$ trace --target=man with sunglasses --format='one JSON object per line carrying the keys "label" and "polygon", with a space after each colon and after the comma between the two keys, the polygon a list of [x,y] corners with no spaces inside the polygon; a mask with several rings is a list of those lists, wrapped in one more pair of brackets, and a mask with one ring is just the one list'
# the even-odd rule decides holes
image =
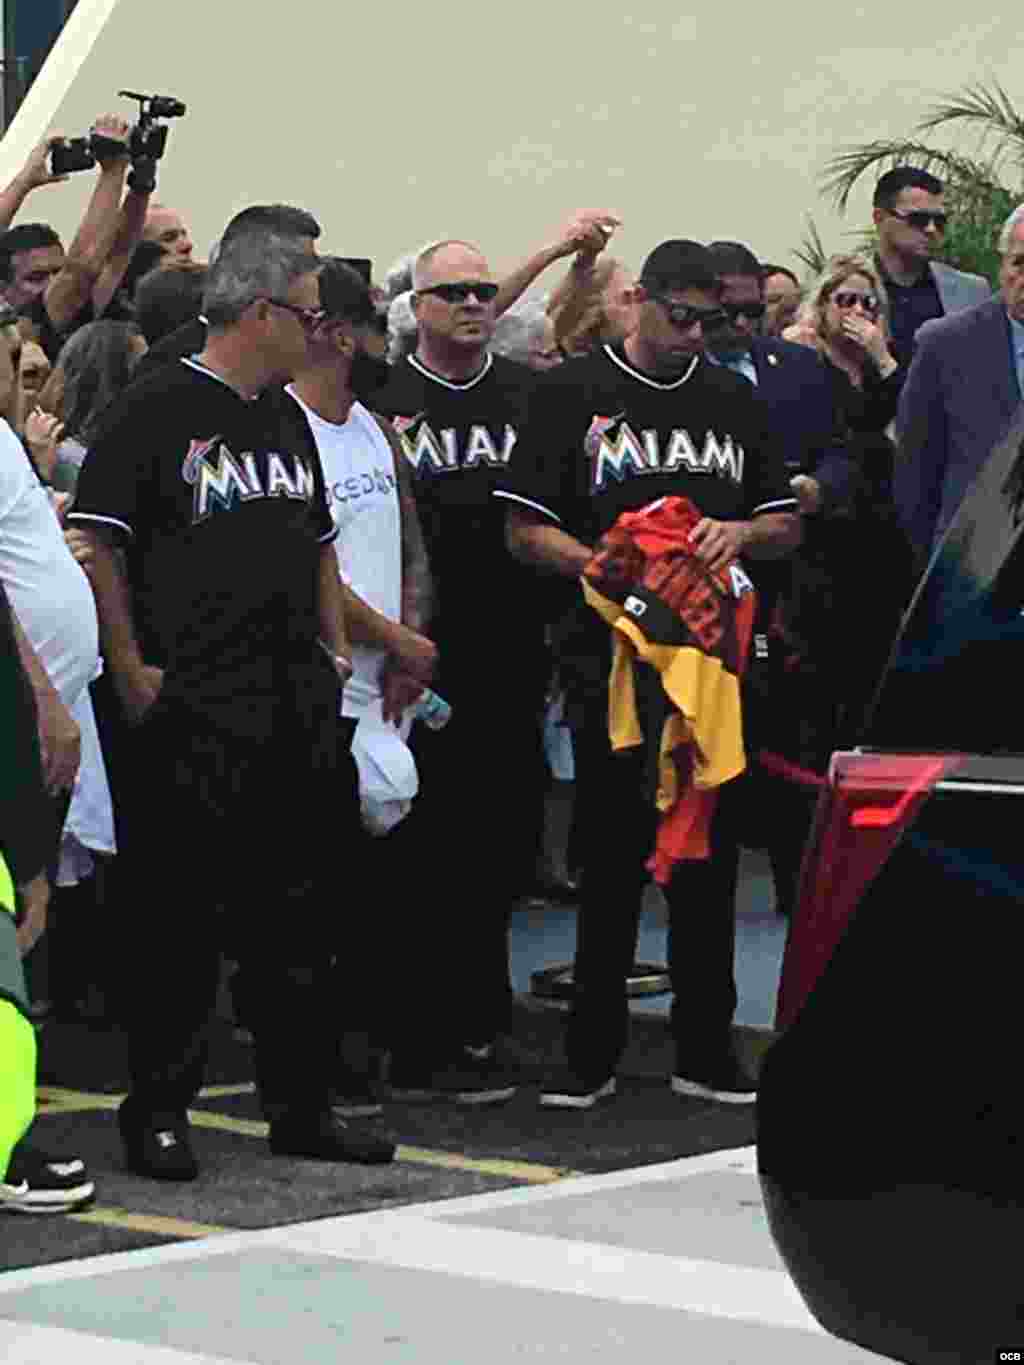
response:
{"label": "man with sunglasses", "polygon": [[392,1144],[348,1132],[330,1113],[328,1088],[336,1058],[324,989],[337,931],[335,851],[345,838],[344,828],[322,835],[337,806],[339,692],[352,670],[331,519],[318,452],[303,412],[280,387],[308,364],[308,339],[324,321],[316,258],[288,247],[249,239],[224,250],[210,271],[202,303],[209,328],[203,353],[159,370],[125,392],[107,412],[83,464],[71,523],[87,535],[106,665],[128,720],[135,723],[136,787],[118,835],[135,912],[124,959],[134,966],[123,986],[132,1087],[117,1116],[128,1168],[144,1176],[171,1181],[197,1177],[186,1114],[202,1083],[222,952],[240,962],[245,977],[258,1085],[274,1154],[327,1160],[388,1161]]}
{"label": "man with sunglasses", "polygon": [[[622,515],[676,494],[688,498],[703,516],[690,537],[698,556],[712,571],[742,560],[786,556],[800,541],[800,527],[778,444],[750,382],[704,360],[705,340],[726,324],[714,260],[706,248],[691,241],[667,241],[650,253],[633,293],[636,326],[626,340],[564,365],[543,378],[531,407],[529,423],[496,498],[506,505],[508,542],[514,553],[577,584],[597,541]],[[612,753],[609,737],[610,632],[602,619],[583,601],[577,585],[577,617],[564,660],[576,722],[574,741],[584,863],[575,966],[575,993],[566,1036],[568,1068],[545,1083],[540,1100],[545,1106],[586,1109],[613,1093],[628,1026],[626,980],[633,964],[639,915],[657,818],[641,749]],[[755,1088],[733,1054],[735,899],[738,865],[735,784],[721,788],[710,835],[711,857],[677,864],[666,890],[670,917],[669,962],[675,999],[671,1018],[677,1053],[672,1091],[736,1104],[753,1101]],[[650,724],[658,704],[640,679],[638,705]]]}
{"label": "man with sunglasses", "polygon": [[916,332],[924,322],[968,308],[987,299],[992,292],[985,280],[934,260],[942,246],[948,220],[943,197],[944,185],[940,179],[919,168],[900,166],[885,173],[877,183],[873,198],[873,219],[878,237],[877,262],[889,299],[889,322],[894,357],[901,366],[910,363]]}
{"label": "man with sunglasses", "polygon": [[393,1051],[391,1081],[396,1098],[444,1098],[476,1105],[506,1100],[517,1083],[498,1059],[494,1045],[507,1026],[510,1002],[508,926],[511,909],[533,880],[541,835],[543,754],[540,720],[548,672],[544,644],[544,599],[537,576],[511,559],[505,546],[503,510],[491,496],[507,469],[536,379],[534,372],[490,352],[497,285],[480,250],[465,242],[447,241],[424,250],[413,265],[413,306],[418,332],[417,350],[394,367],[392,380],[375,401],[378,409],[392,418],[410,467],[439,606],[427,631],[438,647],[440,665],[433,689],[453,707],[452,721],[439,733],[415,725],[411,740],[420,776],[420,793],[409,816],[391,836],[416,879],[429,867],[438,879],[426,897],[421,883],[410,881],[404,950],[419,968],[403,1002],[407,1033]]}
{"label": "man with sunglasses", "polygon": [[707,359],[749,379],[768,408],[771,425],[782,449],[790,479],[800,480],[795,486],[803,511],[815,512],[836,504],[848,496],[855,476],[855,467],[843,448],[841,420],[835,406],[831,388],[814,353],[796,344],[761,335],[766,312],[764,272],[753,252],[742,243],[716,240],[707,246],[720,284],[720,302],[725,318],[722,325],[707,333]]}

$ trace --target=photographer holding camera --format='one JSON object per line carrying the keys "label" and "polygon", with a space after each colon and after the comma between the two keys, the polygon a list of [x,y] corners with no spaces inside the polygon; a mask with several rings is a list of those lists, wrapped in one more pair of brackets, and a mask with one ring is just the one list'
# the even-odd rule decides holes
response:
{"label": "photographer holding camera", "polygon": [[36,148],[19,177],[0,195],[0,222],[9,221],[32,189],[64,179],[68,174],[98,165],[100,172],[86,212],[66,256],[54,230],[42,224],[21,225],[0,235],[0,290],[9,303],[36,326],[40,343],[52,363],[66,337],[80,326],[101,317],[120,317],[116,296],[135,249],[143,237],[152,194],[156,183],[155,170],[166,144],[167,128],[158,120],[183,115],[186,107],[173,99],[122,93],[140,101],[140,118],[133,127],[116,114],[98,119],[87,137],[68,140],[52,137]]}

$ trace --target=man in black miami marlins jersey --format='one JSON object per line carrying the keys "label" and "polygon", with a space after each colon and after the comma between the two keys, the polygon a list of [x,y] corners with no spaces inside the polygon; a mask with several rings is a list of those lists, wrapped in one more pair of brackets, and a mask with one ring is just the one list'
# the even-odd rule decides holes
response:
{"label": "man in black miami marlins jersey", "polygon": [[225,252],[211,269],[203,299],[210,330],[202,354],[161,369],[127,391],[108,413],[83,465],[72,522],[91,539],[93,581],[106,663],[135,735],[140,778],[124,827],[123,856],[134,892],[132,982],[125,985],[132,1090],[117,1115],[129,1167],[155,1179],[186,1180],[197,1174],[186,1114],[202,1083],[221,950],[240,961],[248,984],[258,1086],[274,1153],[332,1160],[390,1161],[394,1145],[350,1131],[332,1117],[328,1102],[334,1057],[324,989],[335,941],[339,687],[352,673],[331,519],[313,436],[299,406],[279,388],[307,363],[307,335],[324,321],[315,258],[287,247],[248,242]]}
{"label": "man in black miami marlins jersey", "polygon": [[508,1098],[515,1085],[493,1054],[509,1008],[508,914],[535,861],[540,808],[538,772],[543,761],[539,720],[546,680],[538,578],[511,558],[504,543],[503,510],[491,495],[507,470],[534,381],[532,371],[489,353],[497,287],[479,250],[463,242],[445,242],[424,251],[414,265],[414,306],[419,336],[417,351],[396,366],[391,382],[374,401],[392,419],[414,474],[417,502],[439,606],[427,632],[437,645],[441,665],[433,687],[453,708],[452,721],[437,734],[415,725],[412,742],[421,778],[420,796],[399,835],[410,847],[406,862],[418,875],[414,893],[423,905],[406,916],[407,947],[417,954],[424,994],[421,1002],[406,1001],[404,1020],[412,1025],[405,1046],[395,1045],[391,1078],[395,1093],[479,1104]]}
{"label": "man in black miami marlins jersey", "polygon": [[[668,241],[649,255],[635,291],[636,328],[623,343],[605,347],[546,376],[535,395],[508,477],[495,498],[507,506],[509,544],[517,555],[578,580],[599,537],[626,513],[673,494],[689,498],[703,518],[690,535],[698,556],[714,571],[738,557],[769,558],[789,553],[800,542],[796,503],[763,409],[748,381],[706,362],[703,336],[725,321],[713,261],[704,247],[688,241]],[[644,748],[611,753],[607,681],[611,655],[608,626],[581,600],[573,648],[582,722],[576,737],[577,791],[581,809],[583,875],[572,1009],[565,1038],[569,1071],[550,1078],[540,1099],[547,1106],[585,1109],[615,1092],[615,1072],[627,1038],[626,980],[634,959],[640,903],[657,818],[652,799],[644,793]],[[754,1100],[754,1088],[731,1051],[731,1025],[736,1003],[734,975],[734,911],[738,858],[734,784],[720,791],[710,835],[710,859],[677,863],[665,891],[670,913],[669,964],[674,994],[672,1021],[677,1057],[671,1084],[675,1092],[736,1103]],[[644,708],[643,679],[637,693]]]}

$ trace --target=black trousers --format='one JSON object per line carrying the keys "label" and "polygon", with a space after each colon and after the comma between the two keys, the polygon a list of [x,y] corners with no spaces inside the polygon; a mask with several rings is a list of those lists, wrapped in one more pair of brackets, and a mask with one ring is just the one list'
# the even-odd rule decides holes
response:
{"label": "black trousers", "polygon": [[132,804],[121,812],[123,889],[131,896],[133,915],[123,919],[128,948],[122,996],[129,1051],[132,1109],[136,1117],[184,1113],[203,1083],[223,952],[242,963],[255,1042],[256,1079],[267,1118],[321,1112],[326,1108],[337,1038],[331,994],[335,899],[340,893],[358,894],[358,870],[346,867],[346,847],[355,842],[351,811],[339,797],[339,749],[334,697],[327,691],[320,715],[281,725],[261,743],[244,742],[202,729],[195,716],[161,701],[135,733],[135,772],[146,780],[127,784]]}
{"label": "black trousers", "polygon": [[406,820],[377,844],[387,869],[381,874],[382,903],[394,926],[390,964],[396,987],[387,1025],[390,1046],[403,1068],[426,1069],[456,1054],[461,1045],[487,1045],[507,1029],[512,998],[509,964],[509,914],[534,875],[541,830],[539,791],[544,762],[541,721],[542,684],[517,686],[507,675],[498,681],[479,663],[472,683],[452,689],[453,719],[438,733],[417,722],[410,740],[419,771],[420,791]]}
{"label": "black trousers", "polygon": [[[608,737],[606,709],[587,716],[587,724],[574,735],[578,812],[583,868],[574,975],[575,994],[567,1025],[566,1049],[569,1065],[588,1079],[604,1078],[616,1068],[628,1040],[628,1002],[625,980],[634,962],[643,889],[649,878],[645,865],[654,845],[657,814],[645,789],[644,754],[639,750],[613,754]],[[728,1045],[737,999],[734,976],[735,925],[738,849],[733,783],[721,789],[711,832],[711,859],[679,863],[665,892],[669,910],[668,963],[674,996],[670,1025],[680,1062],[718,1056]]]}

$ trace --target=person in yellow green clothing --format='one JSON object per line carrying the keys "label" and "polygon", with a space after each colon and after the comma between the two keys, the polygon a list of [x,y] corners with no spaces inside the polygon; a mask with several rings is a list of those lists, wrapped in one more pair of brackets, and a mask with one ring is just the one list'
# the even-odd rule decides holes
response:
{"label": "person in yellow green clothing", "polygon": [[85,1207],[94,1197],[94,1186],[81,1159],[47,1155],[25,1141],[35,1115],[36,1049],[21,960],[44,930],[50,890],[45,869],[50,828],[49,801],[44,788],[34,697],[20,662],[8,601],[0,586],[0,1212],[63,1213]]}

